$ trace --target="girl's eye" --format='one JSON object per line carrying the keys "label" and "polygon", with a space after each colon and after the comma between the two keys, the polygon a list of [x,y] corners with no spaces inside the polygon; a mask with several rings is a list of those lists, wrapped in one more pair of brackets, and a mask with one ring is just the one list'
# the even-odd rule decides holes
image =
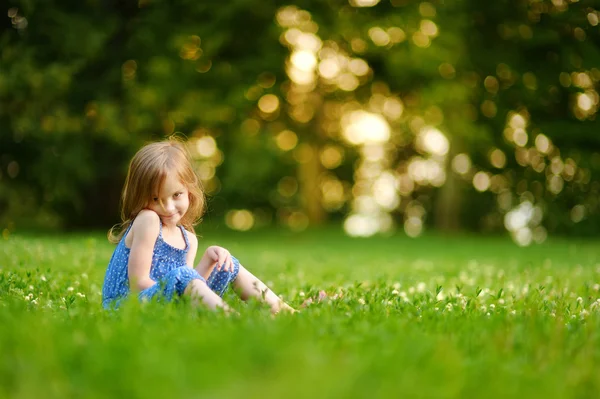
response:
{"label": "girl's eye", "polygon": [[158,202],[158,198],[154,197],[156,198],[153,198],[153,202]]}
{"label": "girl's eye", "polygon": [[174,194],[174,198],[177,198],[181,196],[181,193],[179,192]]}

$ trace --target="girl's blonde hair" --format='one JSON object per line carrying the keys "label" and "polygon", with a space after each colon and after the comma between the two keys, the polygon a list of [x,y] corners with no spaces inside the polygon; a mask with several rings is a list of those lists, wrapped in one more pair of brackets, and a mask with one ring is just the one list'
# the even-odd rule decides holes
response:
{"label": "girl's blonde hair", "polygon": [[198,223],[204,211],[205,200],[200,181],[194,170],[191,157],[183,143],[174,137],[166,140],[149,144],[143,147],[135,154],[130,163],[121,199],[121,217],[122,223],[114,226],[108,231],[108,240],[114,243],[118,243],[127,229],[141,210],[145,209],[164,183],[165,178],[169,172],[174,172],[189,191],[189,207],[180,223],[189,231],[194,232],[194,225]]}

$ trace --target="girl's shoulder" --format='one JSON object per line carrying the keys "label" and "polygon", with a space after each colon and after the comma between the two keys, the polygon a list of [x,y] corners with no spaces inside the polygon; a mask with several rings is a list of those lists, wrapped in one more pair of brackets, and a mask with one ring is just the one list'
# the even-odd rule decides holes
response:
{"label": "girl's shoulder", "polygon": [[137,235],[146,239],[155,241],[159,234],[160,230],[160,218],[157,213],[151,210],[143,209],[145,210],[140,211],[133,221],[130,229],[125,238],[125,245],[130,248],[133,242],[133,237]]}
{"label": "girl's shoulder", "polygon": [[195,233],[189,230],[182,226],[182,227],[186,234],[191,245],[196,246],[197,248],[198,243],[198,239]]}

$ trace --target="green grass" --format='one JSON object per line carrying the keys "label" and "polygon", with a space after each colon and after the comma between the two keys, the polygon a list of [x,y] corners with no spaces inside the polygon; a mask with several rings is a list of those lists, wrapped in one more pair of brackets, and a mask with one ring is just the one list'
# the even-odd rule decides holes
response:
{"label": "green grass", "polygon": [[[132,301],[115,313],[100,310],[100,292],[105,268],[113,249],[102,234],[45,236],[14,235],[0,242],[0,398],[136,397],[145,398],[237,397],[276,398],[330,397],[501,398],[597,398],[600,387],[600,245],[592,241],[551,240],[545,244],[522,249],[502,238],[431,236],[415,240],[400,236],[352,240],[335,229],[295,234],[271,230],[241,234],[215,229],[203,232],[202,246],[218,244],[227,248],[296,308],[310,297],[314,302],[299,314],[271,317],[267,309],[256,304],[243,304],[230,294],[227,299],[241,314],[234,318],[178,304],[140,306]],[[329,297],[318,303],[319,291],[325,291]]]}

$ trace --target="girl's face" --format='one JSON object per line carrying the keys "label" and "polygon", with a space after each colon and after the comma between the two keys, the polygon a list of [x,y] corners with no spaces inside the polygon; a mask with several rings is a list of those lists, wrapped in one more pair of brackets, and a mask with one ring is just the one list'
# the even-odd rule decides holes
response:
{"label": "girl's face", "polygon": [[189,193],[186,187],[174,173],[168,173],[162,186],[160,192],[155,193],[148,206],[148,208],[158,214],[163,224],[172,227],[177,225],[186,213],[189,207]]}

